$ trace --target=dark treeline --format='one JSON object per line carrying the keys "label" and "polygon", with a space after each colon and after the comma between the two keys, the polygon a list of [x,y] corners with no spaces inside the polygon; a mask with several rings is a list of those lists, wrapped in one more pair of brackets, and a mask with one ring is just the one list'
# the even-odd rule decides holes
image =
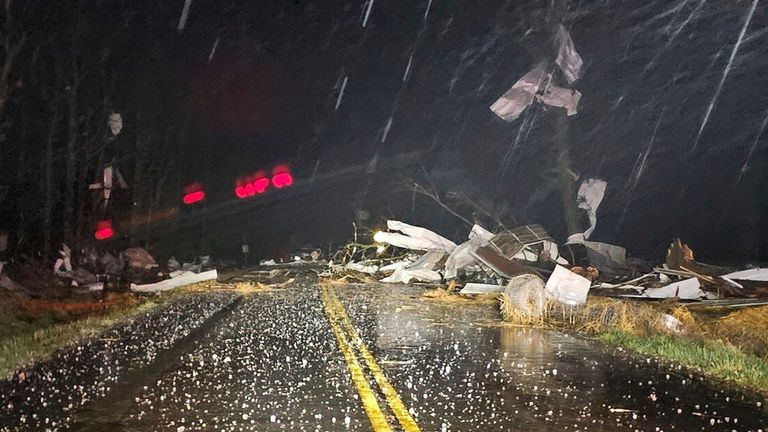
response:
{"label": "dark treeline", "polygon": [[[0,40],[2,59],[0,85],[0,226],[11,234],[11,246],[25,252],[39,251],[49,257],[63,240],[78,245],[82,239],[91,239],[96,221],[121,216],[124,220],[156,210],[169,185],[176,182],[169,174],[179,162],[177,155],[185,130],[186,119],[171,107],[184,91],[178,82],[169,78],[165,61],[168,48],[161,38],[146,37],[149,30],[165,27],[172,33],[172,25],[157,26],[163,14],[145,13],[138,7],[127,9],[111,1],[82,0],[69,2],[4,0]],[[89,190],[87,185],[101,182],[103,168],[111,163],[118,168],[129,186],[125,191],[115,187],[106,207],[101,190]],[[116,112],[121,115],[124,127],[116,137],[108,126],[108,118]]]}

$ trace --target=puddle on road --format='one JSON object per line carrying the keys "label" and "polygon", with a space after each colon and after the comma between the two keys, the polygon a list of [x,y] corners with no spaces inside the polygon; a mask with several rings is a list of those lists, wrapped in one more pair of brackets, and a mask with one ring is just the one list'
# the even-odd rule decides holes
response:
{"label": "puddle on road", "polygon": [[501,431],[580,431],[593,430],[664,431],[764,431],[768,422],[764,398],[717,388],[698,376],[690,375],[682,369],[664,365],[645,357],[630,357],[587,340],[549,330],[486,325],[497,320],[494,307],[465,304],[442,304],[423,300],[406,290],[399,295],[385,294],[346,295],[343,301],[354,321],[384,366],[387,375],[400,392],[403,400],[412,410],[422,430]]}

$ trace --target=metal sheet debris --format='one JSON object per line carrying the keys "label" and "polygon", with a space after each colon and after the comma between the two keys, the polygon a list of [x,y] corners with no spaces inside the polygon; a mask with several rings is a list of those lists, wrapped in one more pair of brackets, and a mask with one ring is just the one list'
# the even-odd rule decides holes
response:
{"label": "metal sheet debris", "polygon": [[581,77],[581,70],[583,66],[583,60],[580,55],[576,52],[574,44],[567,29],[561,24],[558,29],[556,37],[557,55],[555,62],[559,66],[569,83],[573,83]]}
{"label": "metal sheet debris", "polygon": [[549,84],[544,90],[543,94],[536,94],[536,98],[540,101],[552,107],[565,108],[567,116],[572,116],[578,113],[577,108],[582,95],[578,90],[568,89]]}
{"label": "metal sheet debris", "polygon": [[504,292],[506,287],[502,285],[498,285],[477,283],[467,283],[461,291],[460,289],[460,294],[486,294],[499,293]]}
{"label": "metal sheet debris", "polygon": [[604,197],[605,191],[607,187],[607,182],[599,179],[591,178],[582,182],[577,193],[577,204],[578,208],[584,209],[587,213],[590,223],[590,227],[583,232],[584,239],[588,239],[591,235],[595,228],[597,223],[597,210]]}
{"label": "metal sheet debris", "polygon": [[516,120],[525,109],[533,103],[536,94],[549,76],[546,71],[543,62],[528,72],[521,78],[506,92],[496,101],[491,105],[490,109],[497,115],[504,120],[508,122]]}
{"label": "metal sheet debris", "polygon": [[768,268],[754,268],[752,269],[744,270],[726,274],[721,277],[737,280],[764,281],[768,281]]}
{"label": "metal sheet debris", "polygon": [[411,281],[432,282],[439,282],[443,277],[436,271],[424,268],[420,269],[410,269],[402,268],[397,270],[396,270],[389,276],[380,280],[380,282],[387,283],[410,283]]}
{"label": "metal sheet debris", "polygon": [[568,305],[578,305],[586,303],[586,299],[590,288],[591,282],[587,279],[572,272],[564,267],[557,265],[554,271],[547,281],[545,287],[547,296],[561,303]]}
{"label": "metal sheet debris", "polygon": [[446,279],[452,279],[456,277],[459,271],[476,262],[476,258],[471,254],[480,247],[485,245],[493,237],[492,233],[479,225],[475,224],[470,232],[468,236],[469,240],[459,245],[454,249],[446,260],[445,269],[446,273],[445,275]]}
{"label": "metal sheet debris", "polygon": [[697,300],[707,297],[707,293],[701,290],[698,278],[692,278],[673,283],[663,287],[646,289],[642,296],[643,297],[660,299],[661,298],[678,298],[682,300]]}
{"label": "metal sheet debris", "polygon": [[399,221],[389,220],[387,223],[389,229],[393,231],[398,231],[404,234],[379,231],[374,236],[374,240],[379,243],[386,243],[391,245],[408,249],[428,251],[433,250],[443,250],[449,253],[456,248],[456,244],[449,240],[425,228],[410,225]]}

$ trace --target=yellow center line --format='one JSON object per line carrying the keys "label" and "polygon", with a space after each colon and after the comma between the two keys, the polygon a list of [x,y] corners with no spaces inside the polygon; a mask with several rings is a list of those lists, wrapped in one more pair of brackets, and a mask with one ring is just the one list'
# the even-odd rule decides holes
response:
{"label": "yellow center line", "polygon": [[405,432],[420,432],[419,427],[403,403],[396,390],[391,384],[359,335],[352,323],[343,306],[332,288],[324,291],[331,305],[339,316],[343,326],[347,331],[355,347],[357,347],[369,370],[385,397],[389,406]]}
{"label": "yellow center line", "polygon": [[322,291],[322,298],[331,327],[350,372],[353,381],[356,387],[366,413],[371,423],[374,432],[393,432],[380,408],[375,395],[371,388],[359,363],[343,331],[340,327],[337,321],[339,319],[331,305],[332,301],[325,287]]}

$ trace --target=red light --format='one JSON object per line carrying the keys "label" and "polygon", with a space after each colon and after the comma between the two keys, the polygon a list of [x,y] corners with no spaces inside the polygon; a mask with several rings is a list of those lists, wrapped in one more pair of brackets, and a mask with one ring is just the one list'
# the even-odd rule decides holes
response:
{"label": "red light", "polygon": [[255,195],[256,192],[253,185],[251,184],[246,184],[245,189],[246,194],[247,196],[251,196]]}
{"label": "red light", "polygon": [[111,225],[111,221],[107,220],[103,220],[96,223],[95,238],[98,240],[105,240],[110,238],[114,236],[114,231]]}
{"label": "red light", "polygon": [[268,188],[270,183],[269,179],[265,177],[262,177],[255,180],[252,185],[256,193],[261,194],[265,192]]}
{"label": "red light", "polygon": [[287,172],[282,172],[275,174],[272,178],[272,182],[278,189],[292,185],[293,181],[293,177]]}
{"label": "red light", "polygon": [[236,196],[241,199],[245,198],[247,195],[245,188],[242,186],[240,185],[236,187],[235,192]]}
{"label": "red light", "polygon": [[201,190],[196,190],[198,191],[191,192],[184,195],[183,200],[184,204],[191,205],[199,202],[205,199],[205,192]]}

